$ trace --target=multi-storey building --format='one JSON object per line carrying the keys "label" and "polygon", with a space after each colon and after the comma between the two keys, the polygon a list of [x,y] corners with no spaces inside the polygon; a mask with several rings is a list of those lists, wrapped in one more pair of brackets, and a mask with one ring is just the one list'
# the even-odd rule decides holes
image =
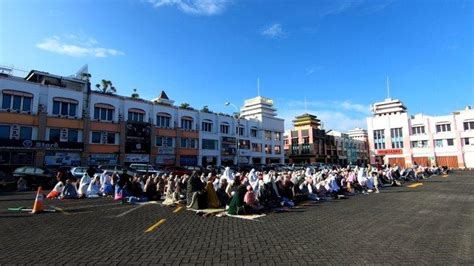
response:
{"label": "multi-storey building", "polygon": [[370,150],[370,159],[372,163],[397,164],[403,166],[410,166],[414,164],[447,166],[457,168],[474,168],[474,111],[469,107],[451,114],[442,116],[429,116],[421,114],[411,116],[407,114],[407,109],[400,100],[392,99],[387,99],[372,105],[373,117],[367,118]]}
{"label": "multi-storey building", "polygon": [[[369,162],[368,155],[367,142],[359,139],[351,138],[349,134],[336,131],[331,131],[326,133],[329,135],[334,136],[335,144],[337,152],[338,160],[339,165],[346,165],[350,164],[355,165],[363,165]],[[358,129],[359,131],[362,129]],[[360,135],[360,131],[358,135]]]}
{"label": "multi-storey building", "polygon": [[306,113],[296,117],[293,121],[294,128],[290,131],[289,131],[285,137],[285,149],[288,159],[288,163],[313,163],[317,162],[328,163],[338,163],[338,159],[336,149],[334,136],[328,135],[326,131],[321,126],[321,121],[316,116]]}
{"label": "multi-storey building", "polygon": [[[178,108],[165,92],[161,92],[160,96],[152,101],[94,91],[91,90],[86,67],[73,76],[63,77],[44,72],[33,70],[24,78],[12,75],[7,70],[0,74],[1,105],[0,114],[0,164],[15,167],[19,165],[36,165],[125,164],[135,162],[148,162],[161,165],[208,165],[235,164],[240,156],[240,163],[256,163],[283,162],[283,120],[276,117],[272,101],[262,97],[247,100],[238,119],[231,116],[196,110],[192,108]],[[237,138],[239,142],[239,156],[237,156]]]}

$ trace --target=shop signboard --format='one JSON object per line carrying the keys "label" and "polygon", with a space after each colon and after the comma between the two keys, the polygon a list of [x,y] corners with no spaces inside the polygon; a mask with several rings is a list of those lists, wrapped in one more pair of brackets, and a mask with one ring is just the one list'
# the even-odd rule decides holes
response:
{"label": "shop signboard", "polygon": [[28,140],[20,140],[0,139],[0,147],[5,148],[31,149],[55,150],[77,150],[82,151],[84,147],[84,144],[79,142],[60,142],[50,141]]}
{"label": "shop signboard", "polygon": [[221,146],[221,155],[235,155],[236,153],[237,147],[236,142],[237,144],[236,138],[232,137],[222,137]]}
{"label": "shop signboard", "polygon": [[47,166],[77,166],[81,164],[81,160],[80,153],[58,152],[47,152],[44,158],[44,164]]}
{"label": "shop signboard", "polygon": [[176,160],[175,157],[175,155],[158,155],[155,160],[155,163],[159,165],[174,165]]}
{"label": "shop signboard", "polygon": [[376,150],[376,154],[379,155],[392,155],[403,154],[403,150],[401,149],[385,149],[381,150]]}
{"label": "shop signboard", "polygon": [[89,164],[92,165],[117,165],[118,163],[117,155],[115,154],[90,154],[89,157]]}
{"label": "shop signboard", "polygon": [[156,148],[158,149],[158,154],[160,154],[171,155],[175,153],[175,151],[173,147],[160,147]]}
{"label": "shop signboard", "polygon": [[151,126],[149,123],[131,122],[127,122],[126,129],[126,133],[125,140],[126,138],[125,148],[125,152],[133,154],[149,154],[151,146]]}
{"label": "shop signboard", "polygon": [[147,154],[125,154],[124,162],[129,163],[148,163],[149,161],[149,155]]}
{"label": "shop signboard", "polygon": [[180,165],[185,166],[193,166],[197,165],[197,156],[181,156],[180,159]]}

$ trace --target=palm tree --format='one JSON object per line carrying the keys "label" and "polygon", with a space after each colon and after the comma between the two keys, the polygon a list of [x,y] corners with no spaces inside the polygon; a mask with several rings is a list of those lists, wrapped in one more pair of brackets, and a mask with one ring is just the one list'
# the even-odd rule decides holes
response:
{"label": "palm tree", "polygon": [[115,94],[116,92],[116,88],[113,86],[111,81],[109,80],[102,79],[101,82],[101,84],[97,84],[95,85],[97,89],[98,92],[106,94]]}

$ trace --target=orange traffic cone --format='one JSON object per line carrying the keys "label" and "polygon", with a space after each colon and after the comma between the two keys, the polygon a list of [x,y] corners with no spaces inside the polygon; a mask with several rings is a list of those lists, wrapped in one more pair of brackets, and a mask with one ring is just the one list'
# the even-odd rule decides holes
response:
{"label": "orange traffic cone", "polygon": [[34,214],[39,213],[44,211],[43,200],[44,199],[42,187],[40,186],[38,189],[35,201],[33,207],[31,214],[32,213]]}

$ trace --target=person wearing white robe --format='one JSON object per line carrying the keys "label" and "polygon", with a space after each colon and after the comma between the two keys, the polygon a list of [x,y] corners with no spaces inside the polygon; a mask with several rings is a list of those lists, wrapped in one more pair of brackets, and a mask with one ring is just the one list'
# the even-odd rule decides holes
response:
{"label": "person wearing white robe", "polygon": [[89,175],[85,172],[80,181],[80,183],[78,191],[79,197],[85,197],[90,183],[91,183],[91,179]]}
{"label": "person wearing white robe", "polygon": [[100,186],[100,181],[98,176],[96,176],[90,183],[87,190],[86,195],[87,198],[92,198],[99,197],[100,190],[101,184]]}

